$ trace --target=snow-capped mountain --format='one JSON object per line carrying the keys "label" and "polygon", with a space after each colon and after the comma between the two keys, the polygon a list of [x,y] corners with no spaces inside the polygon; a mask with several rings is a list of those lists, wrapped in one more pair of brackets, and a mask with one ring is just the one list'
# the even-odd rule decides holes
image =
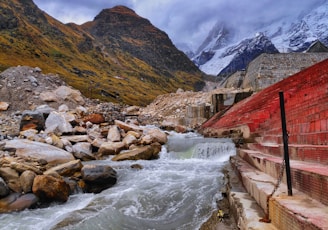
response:
{"label": "snow-capped mountain", "polygon": [[220,22],[215,25],[199,48],[195,53],[192,59],[199,67],[204,72],[213,75],[226,75],[245,68],[248,64],[252,60],[262,53],[291,52],[301,52],[306,50],[314,41],[319,40],[324,44],[328,46],[328,0],[323,0],[321,4],[315,5],[311,8],[297,16],[291,15],[269,23],[265,25],[260,25],[256,26],[247,33],[240,34],[239,29],[226,23]]}

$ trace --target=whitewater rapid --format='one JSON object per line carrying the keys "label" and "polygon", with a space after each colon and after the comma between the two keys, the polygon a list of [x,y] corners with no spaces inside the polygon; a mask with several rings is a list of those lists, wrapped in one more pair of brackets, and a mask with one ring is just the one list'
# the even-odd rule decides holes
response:
{"label": "whitewater rapid", "polygon": [[[163,147],[158,160],[146,161],[134,161],[114,162],[109,159],[100,161],[87,162],[86,164],[107,164],[111,166],[117,171],[118,179],[116,185],[98,194],[76,194],[71,196],[66,204],[54,204],[49,207],[0,215],[0,229],[34,230],[63,229],[77,229],[81,230],[94,229],[118,230],[125,229],[150,229],[165,230],[174,229],[187,230],[198,229],[210,216],[216,208],[216,200],[221,198],[220,190],[224,184],[224,176],[221,170],[227,162],[230,156],[235,154],[234,144],[228,139],[206,139],[195,133],[182,134],[170,133],[168,143]],[[131,164],[141,164],[143,169],[139,170],[131,168]]]}

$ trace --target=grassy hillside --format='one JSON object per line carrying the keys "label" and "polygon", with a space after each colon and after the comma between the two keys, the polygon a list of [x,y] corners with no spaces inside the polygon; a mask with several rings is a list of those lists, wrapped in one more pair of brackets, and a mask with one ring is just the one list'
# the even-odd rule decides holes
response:
{"label": "grassy hillside", "polygon": [[[30,0],[5,0],[0,2],[0,71],[12,66],[23,65],[40,67],[45,73],[56,73],[63,77],[67,83],[80,90],[84,95],[102,100],[137,105],[146,105],[158,95],[176,91],[177,87],[187,90],[192,90],[202,85],[202,74],[183,54],[174,47],[168,37],[163,36],[164,33],[151,26],[148,20],[142,19],[144,24],[140,24],[140,30],[132,31],[119,22],[127,23],[131,16],[141,18],[129,10],[114,12],[117,8],[105,11],[107,16],[115,13],[121,17],[115,24],[102,20],[102,28],[96,20],[83,26],[72,24],[65,25],[38,9],[36,5]],[[92,32],[98,30],[100,26],[106,36],[100,36]],[[125,34],[121,33],[122,28],[128,31]],[[171,54],[176,55],[175,60]]]}

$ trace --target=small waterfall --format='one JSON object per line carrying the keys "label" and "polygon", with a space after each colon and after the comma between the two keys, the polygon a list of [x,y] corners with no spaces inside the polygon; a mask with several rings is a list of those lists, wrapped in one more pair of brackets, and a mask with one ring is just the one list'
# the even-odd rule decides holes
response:
{"label": "small waterfall", "polygon": [[193,148],[193,153],[192,157],[194,158],[207,159],[212,160],[225,161],[229,160],[230,156],[235,154],[235,147],[233,143],[231,142],[223,142],[225,143],[219,142],[207,142],[203,143],[197,143]]}
{"label": "small waterfall", "polygon": [[167,159],[188,159],[192,158],[206,160],[215,160],[223,162],[229,160],[229,156],[235,155],[236,151],[235,145],[230,139],[222,138],[205,138],[199,134],[193,133],[183,134],[171,133],[168,142],[166,146],[161,153],[161,157]]}

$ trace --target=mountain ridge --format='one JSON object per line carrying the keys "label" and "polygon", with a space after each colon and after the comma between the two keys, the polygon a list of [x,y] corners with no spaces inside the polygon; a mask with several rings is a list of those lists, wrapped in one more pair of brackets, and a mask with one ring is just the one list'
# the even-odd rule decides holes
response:
{"label": "mountain ridge", "polygon": [[[240,56],[243,48],[237,50],[236,47],[240,47],[243,43],[246,51],[246,47],[250,48],[250,43],[246,42],[256,38],[259,33],[268,38],[278,51],[283,53],[296,52],[302,52],[307,50],[311,44],[317,40],[320,40],[323,44],[328,45],[328,19],[328,1],[322,1],[301,13],[298,16],[290,15],[283,18],[277,19],[267,24],[259,24],[250,29],[248,33],[239,32],[238,28],[234,26],[226,20],[218,22],[209,33],[208,36],[201,45],[195,55],[190,59],[204,72],[211,75],[219,75],[226,74],[225,69],[234,62],[241,62],[241,56],[245,59],[246,53]],[[213,36],[213,31],[219,31],[220,28],[224,28],[229,31],[224,34],[217,33],[217,36]],[[226,46],[224,47],[217,47],[215,44],[225,38]],[[228,54],[227,50],[235,49],[237,52]],[[240,66],[232,71],[233,73],[244,68]],[[265,46],[263,46],[263,50],[257,54],[268,52],[267,51]],[[257,57],[256,56],[252,57],[246,57],[251,60]],[[226,34],[234,34],[228,38]],[[260,47],[254,48],[254,50],[258,49]]]}
{"label": "mountain ridge", "polygon": [[[31,0],[17,1],[4,0],[0,5],[0,46],[2,50],[0,57],[0,71],[4,70],[12,66],[23,65],[34,67],[38,66],[46,73],[54,73],[63,77],[68,84],[78,89],[86,96],[106,101],[136,105],[146,105],[158,95],[175,91],[179,88],[186,90],[198,90],[203,86],[203,75],[184,53],[176,49],[167,35],[155,27],[146,19],[142,18],[130,9],[121,6],[103,10],[94,20],[83,25],[77,25],[73,23],[64,24],[42,11]],[[108,14],[121,19],[112,21],[103,20],[102,28],[105,36],[100,36],[92,33],[98,25],[97,21]],[[178,63],[172,66],[172,56],[174,60],[181,59]],[[131,39],[128,34],[138,36],[138,39]],[[131,27],[135,21],[139,23]],[[149,28],[145,30],[136,28]]]}

